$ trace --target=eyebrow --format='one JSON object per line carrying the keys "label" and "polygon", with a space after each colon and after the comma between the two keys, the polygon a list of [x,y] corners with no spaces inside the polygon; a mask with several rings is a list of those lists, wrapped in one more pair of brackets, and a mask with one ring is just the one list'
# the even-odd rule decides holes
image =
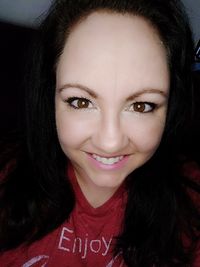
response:
{"label": "eyebrow", "polygon": [[86,86],[76,83],[67,83],[65,84],[58,89],[59,93],[60,92],[68,88],[77,88],[82,90],[88,93],[91,97],[96,98],[98,98],[98,94],[97,94],[91,89]]}
{"label": "eyebrow", "polygon": [[166,97],[168,96],[168,93],[160,89],[152,88],[146,88],[140,91],[136,92],[128,97],[127,100],[128,101],[134,100],[136,98],[144,94],[158,94],[163,96]]}
{"label": "eyebrow", "polygon": [[[167,97],[168,93],[160,89],[152,88],[145,88],[129,96],[126,100],[129,101],[133,100],[138,97],[144,94],[157,94],[161,95],[165,97]],[[78,83],[67,83],[65,84],[59,88],[58,89],[59,93],[60,92],[66,89],[71,88],[77,88],[82,90],[88,93],[91,97],[96,98],[98,98],[98,94],[96,93],[91,89],[86,86],[82,85]]]}

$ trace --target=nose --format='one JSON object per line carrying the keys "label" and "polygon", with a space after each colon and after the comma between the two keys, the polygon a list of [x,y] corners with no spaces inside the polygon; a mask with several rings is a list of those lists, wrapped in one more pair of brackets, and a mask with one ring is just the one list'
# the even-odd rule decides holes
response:
{"label": "nose", "polygon": [[128,145],[128,140],[129,140],[124,129],[122,120],[121,120],[119,115],[111,114],[105,114],[105,115],[101,117],[100,122],[98,126],[95,130],[95,132],[92,137],[93,146],[97,148],[97,152],[98,151],[104,154],[116,154],[122,152]]}

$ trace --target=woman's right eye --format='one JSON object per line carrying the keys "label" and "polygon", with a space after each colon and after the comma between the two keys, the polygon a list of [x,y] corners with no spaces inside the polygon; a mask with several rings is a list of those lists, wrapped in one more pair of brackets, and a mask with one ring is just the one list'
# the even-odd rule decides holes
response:
{"label": "woman's right eye", "polygon": [[66,100],[64,101],[67,102],[69,106],[75,109],[85,109],[92,108],[93,106],[91,102],[91,101],[86,98],[80,97],[71,97]]}

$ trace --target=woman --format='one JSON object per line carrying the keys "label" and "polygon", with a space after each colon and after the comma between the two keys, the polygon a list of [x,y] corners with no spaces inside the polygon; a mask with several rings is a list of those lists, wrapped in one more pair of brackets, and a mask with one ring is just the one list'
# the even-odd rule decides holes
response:
{"label": "woman", "polygon": [[199,214],[195,203],[179,172],[175,159],[175,151],[171,147],[176,141],[184,126],[185,120],[189,115],[192,102],[191,71],[193,44],[187,18],[179,1],[166,0],[68,1],[55,1],[41,26],[33,58],[30,85],[27,90],[26,144],[15,149],[15,156],[2,169],[1,200],[1,231],[0,235],[1,253],[0,260],[1,266],[151,266],[198,266],[200,262],[198,254]]}

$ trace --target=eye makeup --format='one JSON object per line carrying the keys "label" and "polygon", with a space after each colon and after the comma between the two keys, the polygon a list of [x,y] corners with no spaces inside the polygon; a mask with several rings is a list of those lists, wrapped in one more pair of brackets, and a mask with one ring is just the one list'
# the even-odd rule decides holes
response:
{"label": "eye makeup", "polygon": [[157,105],[157,104],[150,102],[145,102],[140,101],[136,102],[132,104],[131,105],[130,110],[133,111],[141,113],[147,113],[152,112],[156,109]]}
{"label": "eye makeup", "polygon": [[75,97],[70,97],[63,101],[68,104],[69,107],[76,109],[84,109],[91,108],[93,107],[92,102],[88,99],[84,97],[77,97],[73,96]]}

